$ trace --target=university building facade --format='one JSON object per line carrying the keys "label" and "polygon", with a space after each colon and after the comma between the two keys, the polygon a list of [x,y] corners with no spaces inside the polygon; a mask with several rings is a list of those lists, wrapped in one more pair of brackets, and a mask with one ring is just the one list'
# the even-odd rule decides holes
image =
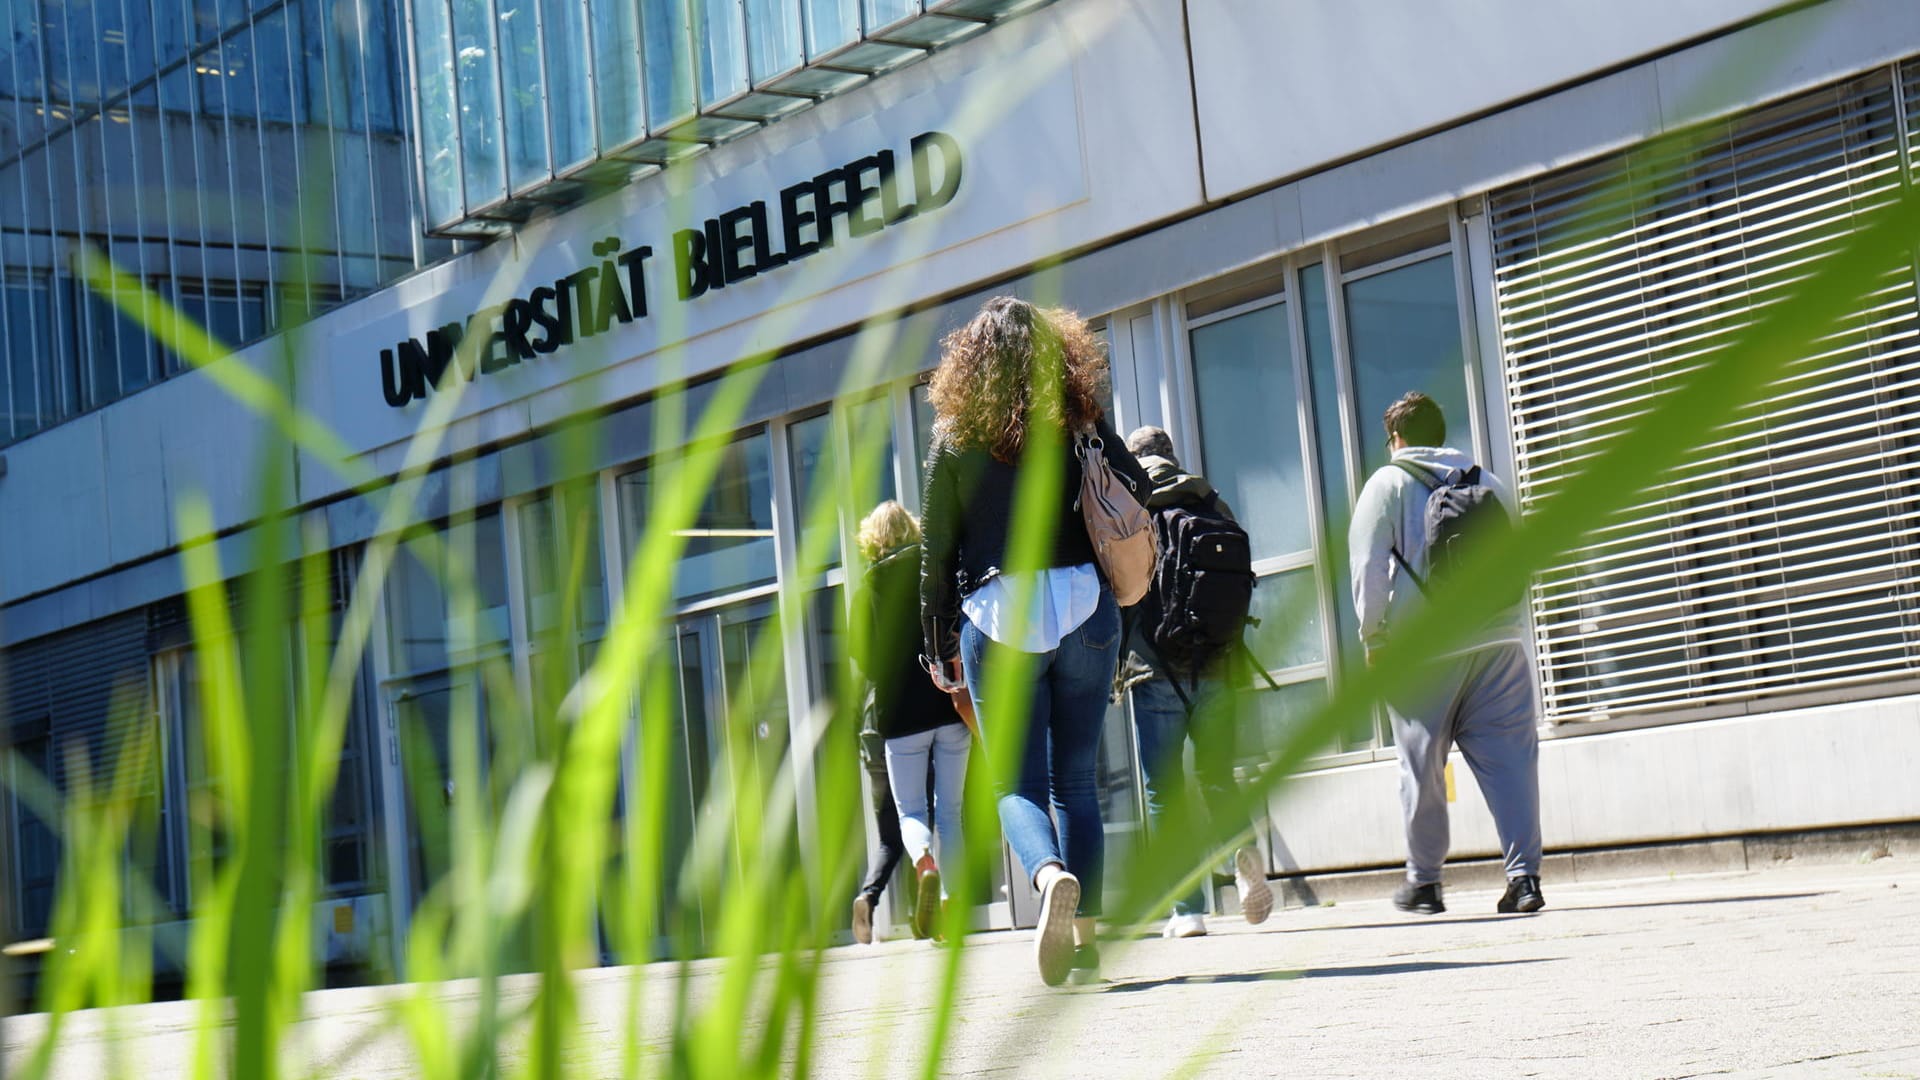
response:
{"label": "university building facade", "polygon": [[[155,892],[182,919],[190,909],[201,678],[182,596],[180,497],[202,495],[230,570],[261,517],[257,453],[276,436],[222,387],[221,364],[259,373],[339,435],[352,470],[302,445],[279,478],[286,505],[346,584],[382,529],[434,535],[472,560],[473,596],[456,605],[408,541],[387,582],[357,680],[324,853],[327,961],[404,975],[396,944],[432,875],[411,783],[444,767],[448,723],[478,700],[483,667],[500,661],[527,702],[557,699],[597,655],[659,491],[659,433],[712,400],[740,360],[770,357],[736,419],[672,580],[673,707],[631,723],[674,727],[675,814],[691,819],[713,771],[746,748],[728,735],[747,714],[777,753],[814,742],[845,651],[839,632],[860,505],[808,513],[877,441],[871,493],[916,505],[931,419],[923,384],[940,334],[1003,291],[1064,305],[1094,320],[1111,352],[1115,426],[1160,424],[1245,518],[1260,578],[1251,647],[1279,688],[1250,690],[1239,750],[1251,770],[1357,660],[1343,561],[1345,522],[1363,480],[1387,460],[1379,413],[1410,387],[1441,402],[1455,443],[1512,481],[1524,509],[1540,504],[1648,403],[1791,292],[1853,226],[1920,179],[1920,10],[1907,0],[1427,4],[1269,4],[1240,0],[693,0],[657,5],[578,0],[283,0],[239,6],[18,1],[0,77],[0,340],[0,641],[9,765],[70,785],[75,761],[105,762],[143,725],[182,751],[156,771]],[[1548,852],[1901,822],[1920,817],[1920,261],[1911,261],[1632,510],[1537,579],[1526,608],[1542,705],[1541,785]],[[1345,732],[1274,798],[1258,836],[1273,875],[1385,868],[1404,858],[1391,733],[1378,722]],[[57,835],[26,800],[5,804],[8,940],[44,936],[60,857]],[[99,252],[234,351],[202,371],[76,275],[75,246]],[[1115,707],[1101,756],[1108,831],[1122,847],[1144,824],[1129,718]],[[406,521],[383,519],[380,483],[406,469],[423,423],[437,443]],[[1492,855],[1493,826],[1459,769],[1455,856]],[[980,910],[983,926],[1030,923],[1032,899],[1015,885]],[[794,754],[799,822],[810,819],[811,765]],[[566,433],[588,415],[599,436],[575,454]]]}

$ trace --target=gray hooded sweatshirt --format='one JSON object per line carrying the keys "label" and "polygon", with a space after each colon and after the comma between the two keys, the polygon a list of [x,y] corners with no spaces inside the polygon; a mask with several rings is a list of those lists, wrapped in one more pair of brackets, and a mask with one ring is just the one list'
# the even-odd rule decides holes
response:
{"label": "gray hooded sweatshirt", "polygon": [[[1375,472],[1363,486],[1348,532],[1352,592],[1362,641],[1370,648],[1382,644],[1394,624],[1405,619],[1409,609],[1421,600],[1420,590],[1391,553],[1396,547],[1422,581],[1427,580],[1429,565],[1425,542],[1425,513],[1429,488],[1397,465],[1390,465]],[[1471,457],[1453,448],[1410,447],[1394,452],[1393,461],[1410,463],[1439,479],[1473,467]],[[1523,639],[1518,610],[1504,614],[1463,640],[1460,652]],[[1511,515],[1516,505],[1510,491],[1500,479],[1482,466],[1483,483],[1491,488]]]}

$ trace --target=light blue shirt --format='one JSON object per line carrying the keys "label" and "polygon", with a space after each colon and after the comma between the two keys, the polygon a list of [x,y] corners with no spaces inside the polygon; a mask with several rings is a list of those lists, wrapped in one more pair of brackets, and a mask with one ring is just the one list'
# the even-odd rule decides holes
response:
{"label": "light blue shirt", "polygon": [[[1015,575],[1003,573],[994,576],[962,600],[962,610],[967,619],[991,640],[1020,651],[1034,654],[1050,652],[1094,613],[1100,598],[1100,580],[1094,563],[1040,570],[1038,586],[1032,589],[1030,607],[1023,621],[1015,608]],[[1016,636],[1016,628],[1025,632]]]}

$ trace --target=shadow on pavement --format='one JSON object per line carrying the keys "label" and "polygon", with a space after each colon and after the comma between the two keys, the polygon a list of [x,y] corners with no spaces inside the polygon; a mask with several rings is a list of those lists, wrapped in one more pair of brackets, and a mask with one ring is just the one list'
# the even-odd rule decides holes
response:
{"label": "shadow on pavement", "polygon": [[1418,961],[1399,963],[1233,973],[1214,975],[1182,975],[1161,979],[1117,982],[1104,989],[1106,993],[1143,991],[1178,985],[1236,984],[1315,978],[1334,978],[1378,976],[1555,962],[1565,958],[1552,957],[1489,961]]}
{"label": "shadow on pavement", "polygon": [[1275,928],[1267,932],[1294,934],[1308,934],[1332,931],[1395,929],[1424,924],[1437,926],[1505,922],[1551,916],[1555,912],[1627,910],[1631,909],[1745,903],[1813,898],[1832,894],[1829,890],[1779,894],[1761,894],[1725,897],[1626,902],[1615,904],[1600,903],[1572,906],[1555,905],[1551,900],[1544,911],[1531,914],[1498,914],[1456,917],[1448,915],[1434,916],[1410,916],[1392,922]]}

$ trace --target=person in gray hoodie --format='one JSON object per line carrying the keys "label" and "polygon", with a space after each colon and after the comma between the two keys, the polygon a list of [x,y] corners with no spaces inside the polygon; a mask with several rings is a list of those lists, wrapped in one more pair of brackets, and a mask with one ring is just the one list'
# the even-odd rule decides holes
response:
{"label": "person in gray hoodie", "polygon": [[[1408,847],[1407,880],[1393,898],[1400,910],[1432,914],[1444,911],[1440,871],[1450,844],[1444,770],[1451,747],[1458,746],[1485,797],[1503,850],[1508,887],[1495,909],[1502,913],[1536,911],[1546,906],[1539,882],[1542,844],[1539,816],[1537,711],[1532,672],[1516,610],[1468,631],[1447,658],[1442,672],[1419,692],[1386,703],[1401,769],[1401,793]],[[1383,418],[1392,460],[1368,478],[1356,505],[1349,532],[1351,583],[1360,635],[1368,663],[1409,609],[1420,603],[1429,568],[1425,514],[1431,492],[1456,480],[1475,465],[1469,456],[1445,445],[1446,423],[1438,404],[1422,393],[1410,392],[1388,407]],[[1504,485],[1482,466],[1481,479],[1510,514],[1515,504]]]}
{"label": "person in gray hoodie", "polygon": [[[1187,739],[1194,743],[1195,771],[1203,799],[1194,812],[1205,814],[1220,831],[1234,827],[1229,815],[1239,815],[1236,785],[1233,773],[1236,717],[1233,691],[1219,671],[1202,672],[1184,701],[1148,640],[1144,627],[1132,625],[1124,645],[1115,696],[1130,691],[1144,774],[1149,819],[1158,825],[1183,802],[1187,787],[1183,758]],[[1127,444],[1153,484],[1145,504],[1149,512],[1176,507],[1233,518],[1231,509],[1207,480],[1184,470],[1176,460],[1170,435],[1159,427],[1145,426],[1129,434]],[[1238,847],[1233,862],[1242,915],[1249,924],[1260,924],[1271,914],[1273,898],[1259,854],[1253,847]],[[1190,894],[1177,900],[1162,935],[1168,939],[1205,936],[1205,898],[1198,884]]]}

